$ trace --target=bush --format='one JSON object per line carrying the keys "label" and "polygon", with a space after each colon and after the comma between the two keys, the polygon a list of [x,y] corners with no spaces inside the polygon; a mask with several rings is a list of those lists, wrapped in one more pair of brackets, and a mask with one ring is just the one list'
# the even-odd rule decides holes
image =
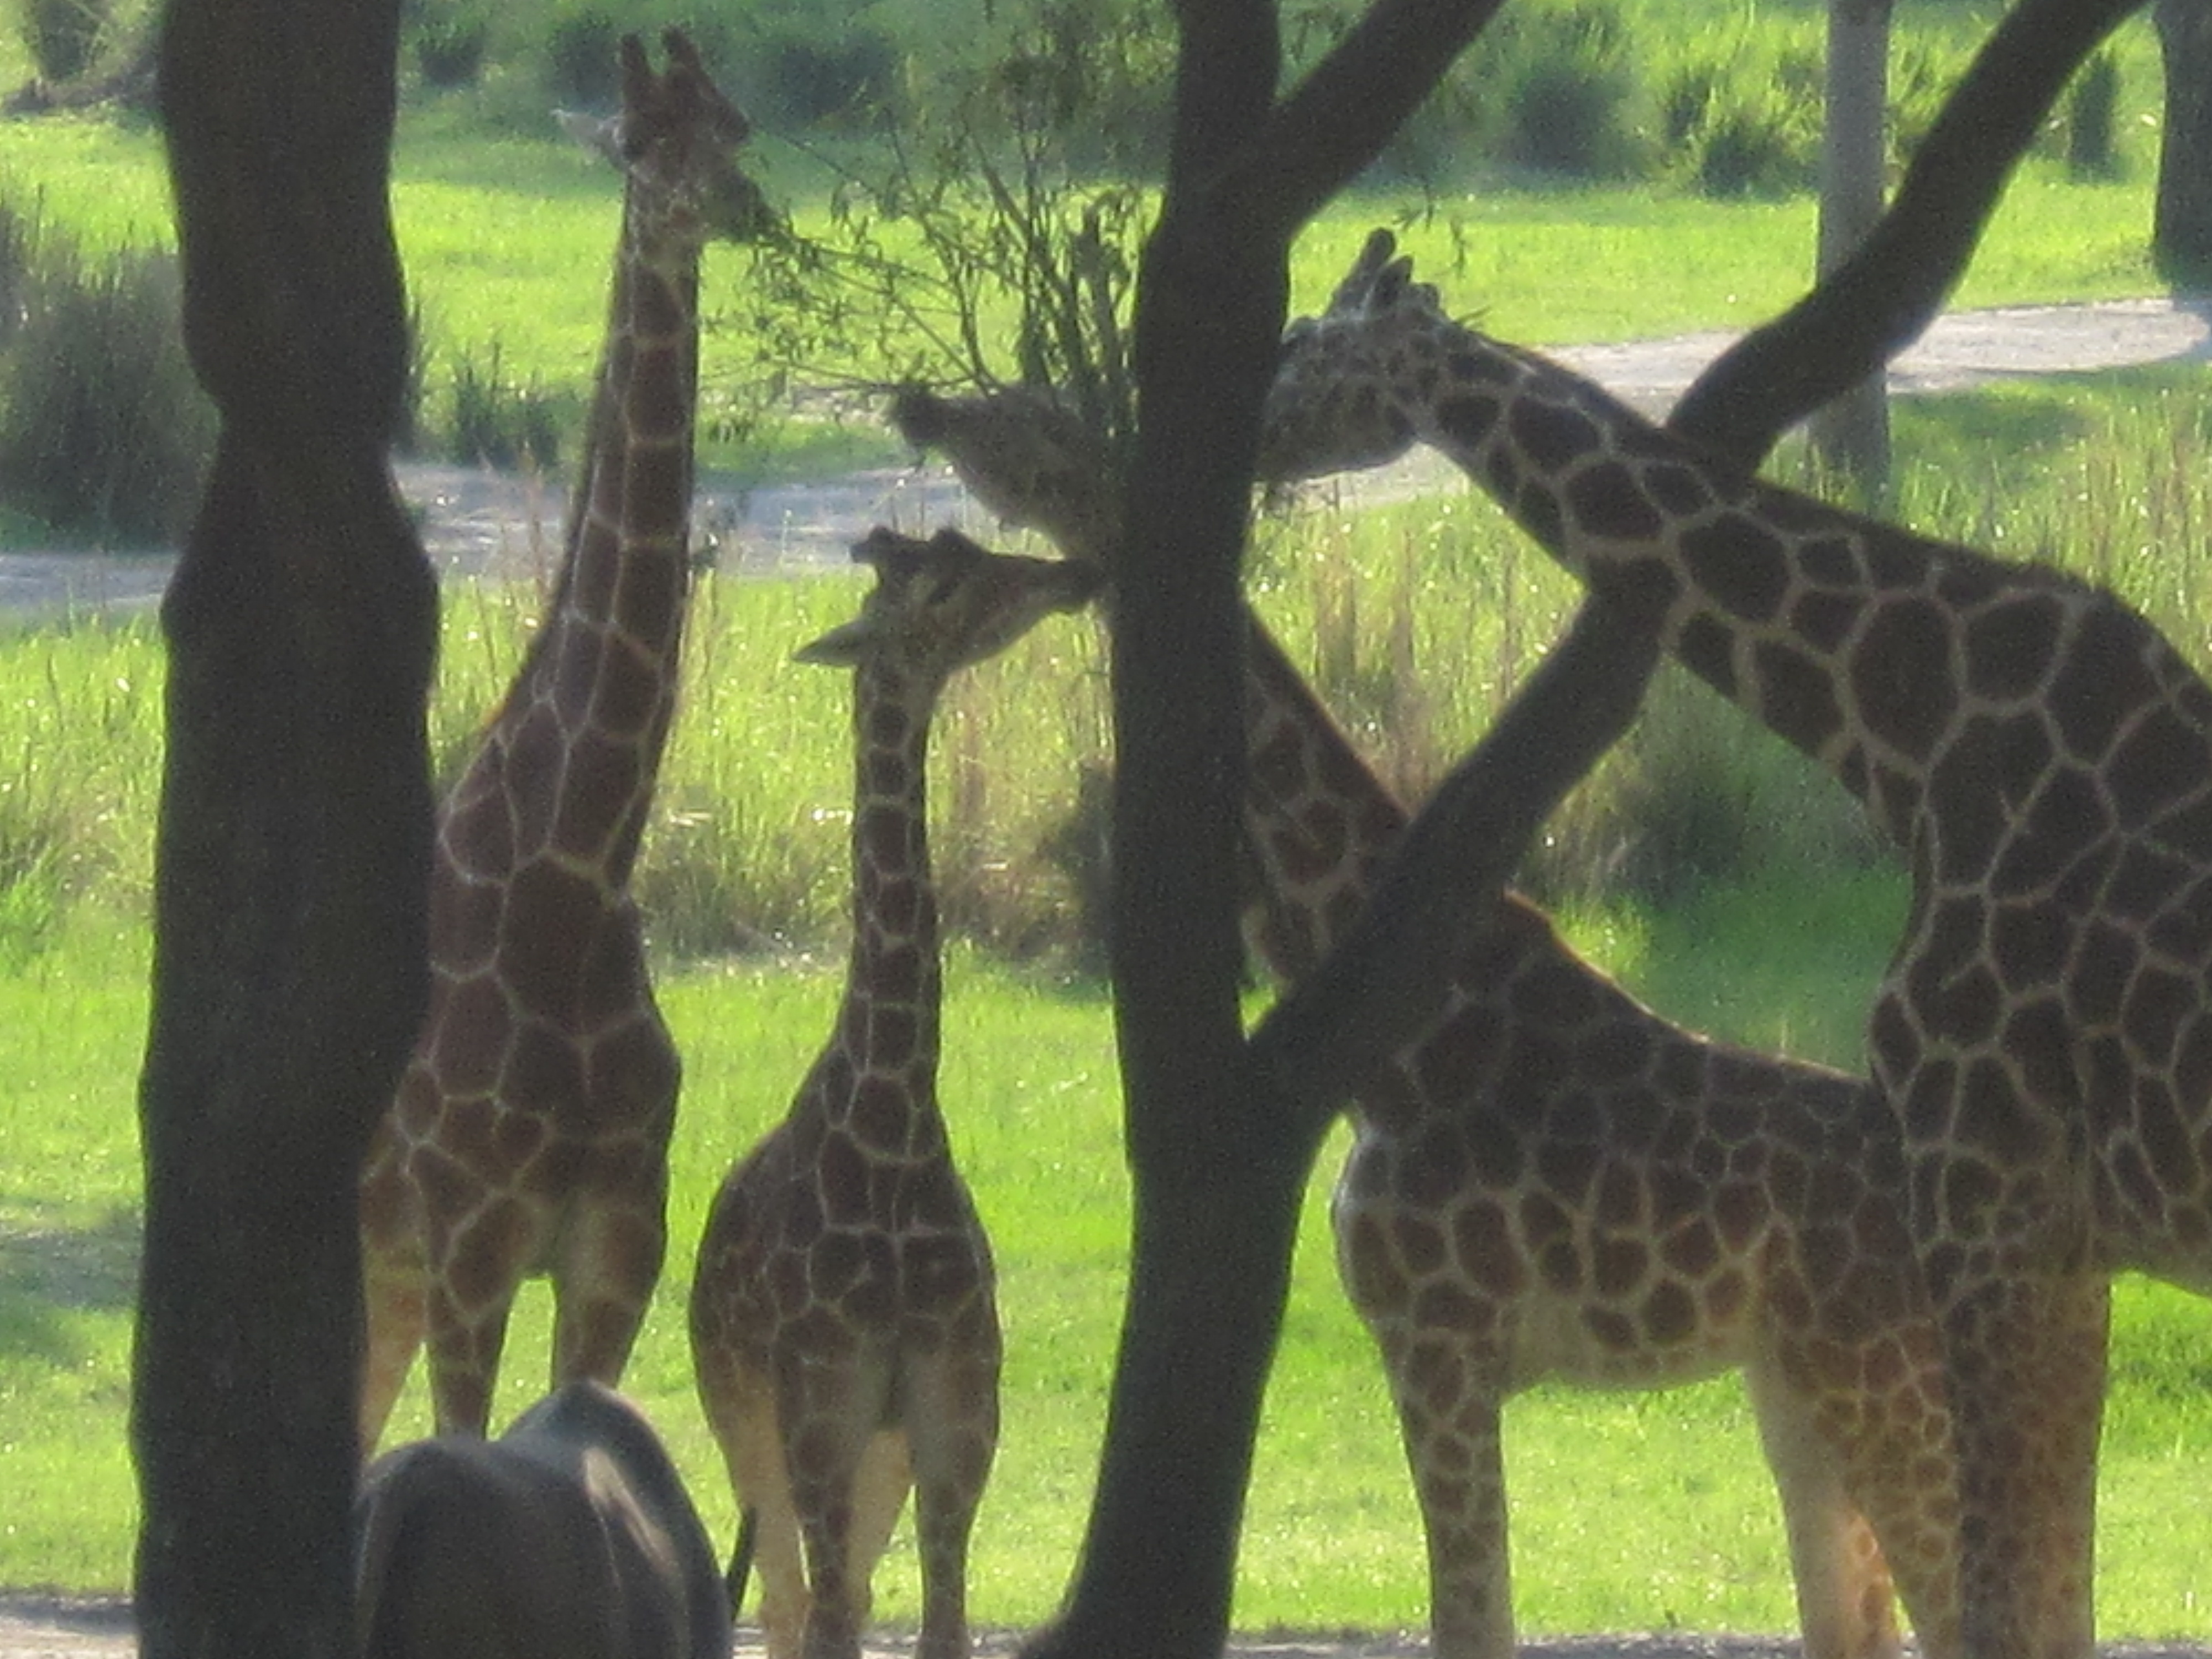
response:
{"label": "bush", "polygon": [[563,13],[550,26],[546,50],[546,85],[557,105],[581,109],[611,109],[620,100],[618,48],[624,27],[607,11],[589,7]]}
{"label": "bush", "polygon": [[1502,160],[1516,167],[1583,179],[1632,178],[1643,170],[1647,145],[1640,124],[1641,83],[1631,57],[1628,30],[1620,14],[1608,6],[1585,3],[1535,14],[1516,42],[1520,58],[1505,92],[1506,125],[1502,142]]}
{"label": "bush", "polygon": [[422,17],[414,27],[410,45],[422,84],[434,88],[450,89],[475,86],[481,79],[489,41],[489,24],[485,15],[473,9],[443,9]]}
{"label": "bush", "polygon": [[2118,177],[2122,170],[2117,140],[2117,117],[2121,89],[2121,76],[2117,57],[2108,49],[2094,57],[2071,83],[2067,95],[2065,112],[2066,157],[2069,175],[2077,181],[2108,180]]}
{"label": "bush", "polygon": [[1812,188],[1818,178],[1817,118],[1769,92],[1751,91],[1739,83],[1721,96],[1709,112],[1694,143],[1692,177],[1698,193],[1715,198],[1779,198]]}
{"label": "bush", "polygon": [[114,0],[22,0],[21,27],[24,42],[40,76],[48,82],[68,82],[82,77],[95,63],[113,20]]}
{"label": "bush", "polygon": [[510,383],[502,374],[502,350],[495,340],[481,366],[473,354],[459,356],[453,368],[450,456],[454,460],[507,470],[526,465],[541,471],[552,471],[559,462],[561,401],[534,378],[526,383]]}
{"label": "bush", "polygon": [[180,283],[173,256],[131,251],[90,264],[73,248],[43,240],[27,284],[27,296],[7,350],[0,400],[0,495],[60,532],[128,546],[173,543],[189,522],[214,441],[216,419],[191,373],[179,326]]}

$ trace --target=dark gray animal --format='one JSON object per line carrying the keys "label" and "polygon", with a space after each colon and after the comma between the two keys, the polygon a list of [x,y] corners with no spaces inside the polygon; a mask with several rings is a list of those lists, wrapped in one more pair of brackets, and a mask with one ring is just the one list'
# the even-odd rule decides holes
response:
{"label": "dark gray animal", "polygon": [[356,1626],[362,1659],[728,1659],[732,1637],[725,1589],[709,1539],[674,1467],[645,1418],[620,1395],[594,1382],[573,1382],[527,1410],[497,1442],[453,1436],[410,1443],[378,1459],[364,1474],[356,1507]]}

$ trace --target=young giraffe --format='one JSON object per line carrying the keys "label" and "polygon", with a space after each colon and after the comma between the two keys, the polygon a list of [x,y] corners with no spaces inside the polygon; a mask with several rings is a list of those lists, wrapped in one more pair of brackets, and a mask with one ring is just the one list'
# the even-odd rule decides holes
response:
{"label": "young giraffe", "polygon": [[925,766],[931,714],[949,676],[1006,647],[1048,613],[1079,607],[1097,585],[1088,566],[992,555],[948,530],[923,544],[880,529],[854,549],[878,578],[860,617],[801,649],[799,660],[855,669],[854,934],[844,996],[832,1036],[783,1120],[730,1174],[716,1198],[701,1245],[690,1311],[697,1387],[744,1515],[731,1591],[740,1593],[748,1551],[757,1540],[763,1588],[761,1613],[771,1659],[852,1659],[866,1618],[869,1578],[912,1484],[924,1588],[920,1659],[963,1659],[969,1650],[963,1594],[968,1536],[995,1449],[1000,1343],[988,1240],[951,1158],[935,1093],[941,988],[936,910],[927,844]]}
{"label": "young giraffe", "polygon": [[2109,592],[2054,572],[1934,541],[1767,484],[1651,425],[1568,371],[1451,321],[1378,232],[1322,318],[1293,326],[1269,408],[1267,476],[1281,480],[1382,462],[1420,441],[1449,454],[1573,573],[1647,571],[1675,595],[1661,631],[1664,648],[1844,781],[1908,860],[1913,909],[1869,1021],[1875,1081],[1904,1133],[1911,1228],[1937,1318],[1960,1470],[1962,1639],[1975,1659],[2089,1653],[2094,1463],[2103,1395],[2110,1277],[2124,1268],[2212,1289],[2212,691],[2146,620]]}
{"label": "young giraffe", "polygon": [[[1863,1080],[1710,1042],[1665,1023],[1576,954],[1532,902],[1506,890],[1488,924],[1455,960],[1447,1007],[1358,1094],[1354,1142],[1334,1210],[1344,1282],[1385,1356],[1428,1539],[1433,1643],[1441,1659],[1505,1659],[1514,1651],[1499,1417],[1505,1397],[1549,1376],[1595,1387],[1664,1387],[1739,1366],[1744,1372],[1784,1511],[1807,1653],[1817,1659],[1896,1654],[1892,1571],[1927,1654],[1956,1653],[1952,1474],[1936,1359],[1897,1190],[1902,1170],[1894,1126]],[[1408,819],[1255,617],[1247,617],[1246,651],[1248,933],[1279,984],[1304,982],[1351,929]],[[903,393],[893,417],[908,440],[940,449],[986,507],[1093,562],[1113,558],[1120,515],[1099,451],[1057,407],[1018,391],[967,400]],[[1478,750],[1474,766],[1512,738],[1568,744],[1544,769],[1564,792],[1611,735],[1577,730],[1598,676],[1643,678],[1650,663],[1584,619]],[[1498,803],[1493,830],[1527,842],[1558,793]]]}
{"label": "young giraffe", "polygon": [[601,138],[628,177],[608,330],[562,573],[544,626],[441,811],[430,912],[433,987],[427,1020],[391,1113],[379,1129],[361,1188],[369,1328],[361,1424],[364,1453],[374,1447],[425,1332],[437,1432],[483,1434],[509,1309],[525,1276],[550,1274],[556,1299],[554,1380],[618,1381],[663,1260],[665,1156],[678,1081],[678,1059],[652,997],[638,915],[627,888],[671,719],[688,580],[700,257],[706,240],[768,235],[777,221],[734,158],[748,125],[711,83],[688,39],[670,31],[666,73],[655,75],[635,37],[622,43],[623,112]]}

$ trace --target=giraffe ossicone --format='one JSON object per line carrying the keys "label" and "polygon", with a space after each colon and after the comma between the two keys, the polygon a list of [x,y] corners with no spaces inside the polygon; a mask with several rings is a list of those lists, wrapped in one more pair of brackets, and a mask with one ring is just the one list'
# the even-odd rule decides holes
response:
{"label": "giraffe ossicone", "polygon": [[374,1447],[418,1347],[425,1346],[437,1432],[484,1434],[509,1311],[525,1278],[550,1277],[556,1303],[553,1381],[618,1382],[663,1262],[666,1158],[681,1067],[653,997],[640,919],[629,885],[676,702],[677,669],[688,596],[701,253],[706,242],[774,234],[781,222],[736,159],[748,124],[713,84],[688,38],[670,30],[658,74],[635,36],[622,42],[623,206],[605,344],[556,592],[514,682],[441,806],[430,902],[431,1000],[392,1112],[379,1127],[361,1183],[368,1334],[361,1429],[364,1454]]}
{"label": "giraffe ossicone", "polygon": [[853,947],[833,1033],[781,1121],[730,1173],[715,1198],[700,1246],[689,1314],[698,1390],[744,1516],[731,1589],[738,1595],[749,1557],[762,1576],[761,1617],[772,1659],[855,1659],[868,1613],[870,1578],[911,1486],[924,1592],[919,1659],[966,1659],[965,1578],[969,1537],[997,1445],[1000,1340],[988,1240],[953,1158],[936,1093],[942,990],[936,902],[927,848],[926,764],[931,718],[948,677],[1006,648],[1048,614],[1081,606],[1097,587],[1097,572],[1083,564],[993,555],[949,530],[923,542],[879,530],[854,549],[877,577],[858,617],[801,648],[799,659],[854,671]]}
{"label": "giraffe ossicone", "polygon": [[1936,1320],[1959,1463],[1960,1644],[1972,1659],[2088,1654],[2095,1478],[2112,1274],[2128,1269],[2212,1289],[2212,689],[2144,617],[2113,593],[2059,572],[1932,539],[1768,483],[1644,419],[1577,374],[1454,320],[1377,232],[1324,313],[1291,329],[1270,398],[1262,468],[1278,480],[1375,464],[1420,442],[1445,453],[1571,573],[1640,569],[1673,591],[1660,639],[1682,664],[1825,768],[1864,803],[1911,869],[1914,901],[1869,1024],[1874,1080],[1902,1133],[1909,1219]]}
{"label": "giraffe ossicone", "polygon": [[[1931,1656],[1956,1653],[1954,1503],[1942,1382],[1896,1182],[1902,1164],[1895,1128],[1863,1080],[1708,1041],[1645,1009],[1571,950],[1537,907],[1509,890],[1498,896],[1491,924],[1456,959],[1446,1007],[1361,1093],[1334,1212],[1345,1283],[1385,1357],[1429,1544],[1432,1637],[1439,1659],[1506,1659],[1514,1650],[1500,1411],[1508,1396],[1547,1378],[1603,1388],[1668,1386],[1735,1368],[1745,1374],[1784,1510],[1806,1650],[1815,1659],[1885,1659],[1899,1651],[1893,1585]],[[1255,615],[1245,632],[1246,837],[1254,861],[1246,932],[1279,983],[1300,983],[1352,927],[1409,819]],[[941,450],[980,501],[1012,523],[1047,533],[1072,556],[1110,566],[1119,535],[1118,495],[1085,441],[1031,391],[956,399],[908,392],[893,410],[904,435]],[[1516,709],[1516,719],[1570,723],[1576,709]],[[1547,675],[1553,698],[1578,699],[1573,678]],[[1591,672],[1640,672],[1601,658]]]}

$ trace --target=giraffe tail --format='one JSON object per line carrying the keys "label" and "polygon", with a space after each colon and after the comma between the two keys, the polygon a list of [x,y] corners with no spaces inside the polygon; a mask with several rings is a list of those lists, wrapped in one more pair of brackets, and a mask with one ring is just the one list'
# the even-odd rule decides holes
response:
{"label": "giraffe tail", "polygon": [[741,1508],[738,1526],[729,1566],[725,1579],[731,1615],[734,1619],[738,1616],[752,1566],[757,1540],[757,1510],[748,1504]]}

